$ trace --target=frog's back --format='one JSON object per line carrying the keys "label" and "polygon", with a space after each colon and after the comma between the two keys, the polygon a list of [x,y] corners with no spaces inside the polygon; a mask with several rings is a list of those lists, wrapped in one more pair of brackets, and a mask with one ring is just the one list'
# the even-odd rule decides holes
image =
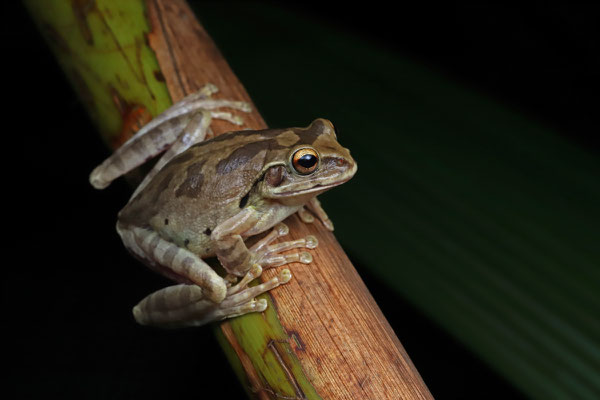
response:
{"label": "frog's back", "polygon": [[213,252],[210,248],[210,233],[220,223],[240,211],[240,202],[248,193],[261,173],[269,140],[262,137],[257,138],[253,131],[244,131],[220,136],[212,140],[195,145],[166,164],[145,188],[123,208],[119,215],[119,220],[123,223],[153,229],[163,237],[202,255]]}

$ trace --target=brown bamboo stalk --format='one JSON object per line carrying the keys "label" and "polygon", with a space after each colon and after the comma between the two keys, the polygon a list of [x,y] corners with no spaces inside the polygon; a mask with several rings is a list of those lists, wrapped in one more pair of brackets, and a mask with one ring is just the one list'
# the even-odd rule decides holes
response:
{"label": "brown bamboo stalk", "polygon": [[[289,348],[300,363],[304,373],[320,397],[328,399],[427,399],[431,395],[396,336],[349,260],[332,234],[318,223],[307,225],[294,216],[286,221],[290,228],[290,239],[297,239],[313,233],[319,238],[320,245],[312,254],[315,260],[309,265],[291,265],[293,277],[291,282],[269,293],[280,321],[288,337]],[[148,0],[147,5],[152,31],[148,39],[155,52],[173,102],[198,89],[207,82],[215,83],[221,90],[219,95],[225,98],[252,102],[249,96],[216,47],[184,1]],[[258,398],[276,398],[274,391],[261,380],[261,374],[244,351],[229,322],[223,322],[220,329],[235,351],[247,376],[246,381]],[[245,116],[245,129],[263,129],[266,125],[259,113],[255,111]],[[226,122],[215,121],[211,127],[217,135],[232,128]],[[276,341],[267,345],[281,364],[286,362]],[[304,397],[299,385],[292,382],[296,388],[296,398]],[[265,279],[271,278],[277,271],[265,271]],[[284,364],[290,380],[295,380],[292,371]]]}
{"label": "brown bamboo stalk", "polygon": [[[290,228],[290,240],[313,234],[319,238],[319,247],[311,253],[314,259],[311,265],[297,264],[290,266],[294,279],[268,294],[269,308],[263,313],[226,321],[219,325],[221,342],[249,393],[259,399],[293,398],[304,399],[423,399],[432,397],[396,336],[333,235],[319,223],[305,224],[295,217],[285,220]],[[146,17],[140,3],[63,1],[46,4],[36,0],[29,0],[27,4],[44,34],[104,136],[114,145],[127,138],[133,129],[164,108],[168,102],[163,80],[174,102],[210,82],[221,90],[217,97],[251,102],[250,98],[184,0],[145,0]],[[139,35],[132,40],[127,25],[126,12],[137,21],[147,18],[150,29],[147,38],[156,60]],[[245,129],[267,128],[258,112],[243,115]],[[211,127],[215,135],[236,128],[224,121],[214,121]],[[106,57],[112,57],[111,71],[104,71],[94,63],[106,61]],[[269,270],[264,272],[264,279],[272,278],[277,271]],[[53,11],[45,15],[49,4]],[[127,11],[117,6],[127,5]]]}

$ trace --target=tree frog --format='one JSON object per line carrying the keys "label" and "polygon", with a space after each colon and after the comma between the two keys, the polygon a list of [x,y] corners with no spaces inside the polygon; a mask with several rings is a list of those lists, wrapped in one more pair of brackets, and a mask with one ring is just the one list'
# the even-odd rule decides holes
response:
{"label": "tree frog", "polygon": [[[316,195],[347,181],[356,173],[357,166],[349,151],[338,143],[334,126],[326,119],[317,119],[305,128],[299,128],[235,131],[205,140],[211,135],[209,127],[212,118],[224,119],[241,126],[242,119],[220,109],[224,107],[250,112],[248,103],[212,98],[217,88],[210,84],[175,104],[146,125],[90,174],[90,183],[97,188],[105,188],[113,180],[159,154],[164,153],[141,183],[118,216],[117,231],[130,252],[150,267],[179,283],[151,293],[132,309],[135,319],[139,324],[166,327],[199,326],[210,322],[266,309],[267,301],[253,298],[291,280],[291,272],[285,268],[274,278],[255,286],[248,286],[249,282],[260,276],[264,268],[276,267],[295,262],[310,263],[313,259],[307,251],[282,254],[291,249],[317,247],[317,238],[311,236],[298,240],[272,244],[275,240],[287,233],[287,227],[280,221],[297,212],[305,223],[315,219],[305,206],[311,211],[332,231],[333,225],[321,207]],[[222,277],[203,260],[215,255],[227,274]],[[268,234],[249,247],[244,243],[247,238],[271,230]]]}

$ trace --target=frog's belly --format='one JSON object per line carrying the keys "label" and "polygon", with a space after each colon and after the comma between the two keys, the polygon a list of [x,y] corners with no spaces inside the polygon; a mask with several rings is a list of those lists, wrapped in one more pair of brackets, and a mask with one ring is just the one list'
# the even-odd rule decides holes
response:
{"label": "frog's belly", "polygon": [[[152,225],[163,238],[172,242],[183,248],[187,249],[203,258],[215,256],[215,252],[216,248],[212,240],[211,235],[216,226],[235,215],[222,215],[209,217],[196,215],[195,217],[179,213],[168,215],[164,212],[152,219]],[[298,211],[301,206],[286,206],[276,203],[257,211],[258,215],[258,220],[252,228],[242,234],[244,239],[261,233],[271,228],[276,224],[282,221],[290,215]]]}
{"label": "frog's belly", "polygon": [[190,215],[187,213],[169,213],[164,210],[150,220],[150,224],[159,234],[162,238],[171,242],[182,248],[187,249],[202,258],[213,256],[214,252],[211,237],[212,232],[218,222],[207,216],[197,215]]}

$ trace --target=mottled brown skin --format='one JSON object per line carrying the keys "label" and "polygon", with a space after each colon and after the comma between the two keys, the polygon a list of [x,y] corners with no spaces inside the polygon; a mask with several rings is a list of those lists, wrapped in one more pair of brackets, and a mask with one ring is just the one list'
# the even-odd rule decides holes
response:
{"label": "mottled brown skin", "polygon": [[[318,119],[306,128],[298,128],[232,132],[193,146],[166,165],[155,177],[120,213],[119,220],[125,224],[151,228],[163,238],[188,249],[201,257],[213,256],[215,252],[211,237],[212,232],[218,224],[240,212],[242,208],[251,207],[258,211],[264,221],[253,228],[244,237],[262,232],[295,212],[312,197],[334,185],[340,184],[353,175],[347,173],[354,168],[354,163],[347,149],[340,146],[335,137],[334,128],[328,120]],[[320,166],[314,174],[303,176],[295,173],[290,163],[291,153],[305,146],[316,148],[321,157]]]}
{"label": "mottled brown skin", "polygon": [[[236,124],[243,123],[229,112],[213,111],[222,106],[248,112],[250,108],[247,103],[212,99],[211,94],[216,92],[214,85],[207,84],[196,93],[191,94],[152,120],[90,174],[90,181],[94,187],[105,188],[113,180],[153,157],[162,154],[119,215],[117,230],[127,248],[150,267],[179,283],[159,290],[147,296],[133,310],[136,320],[143,325],[170,326],[197,326],[216,320],[264,310],[268,303],[255,297],[289,281],[292,273],[287,269],[280,270],[278,276],[255,286],[247,285],[261,274],[263,269],[296,262],[310,263],[312,258],[308,252],[288,253],[292,249],[313,249],[319,243],[314,236],[272,244],[278,238],[287,234],[287,227],[280,222],[296,211],[307,223],[314,219],[302,206],[307,205],[329,230],[333,225],[314,196],[351,178],[356,171],[356,165],[348,151],[337,142],[333,125],[327,120],[317,119],[309,127],[255,131],[236,131],[204,142],[212,118],[221,118]],[[226,278],[219,275],[203,259],[215,254],[228,274]],[[250,248],[246,247],[245,238],[275,228]]]}

